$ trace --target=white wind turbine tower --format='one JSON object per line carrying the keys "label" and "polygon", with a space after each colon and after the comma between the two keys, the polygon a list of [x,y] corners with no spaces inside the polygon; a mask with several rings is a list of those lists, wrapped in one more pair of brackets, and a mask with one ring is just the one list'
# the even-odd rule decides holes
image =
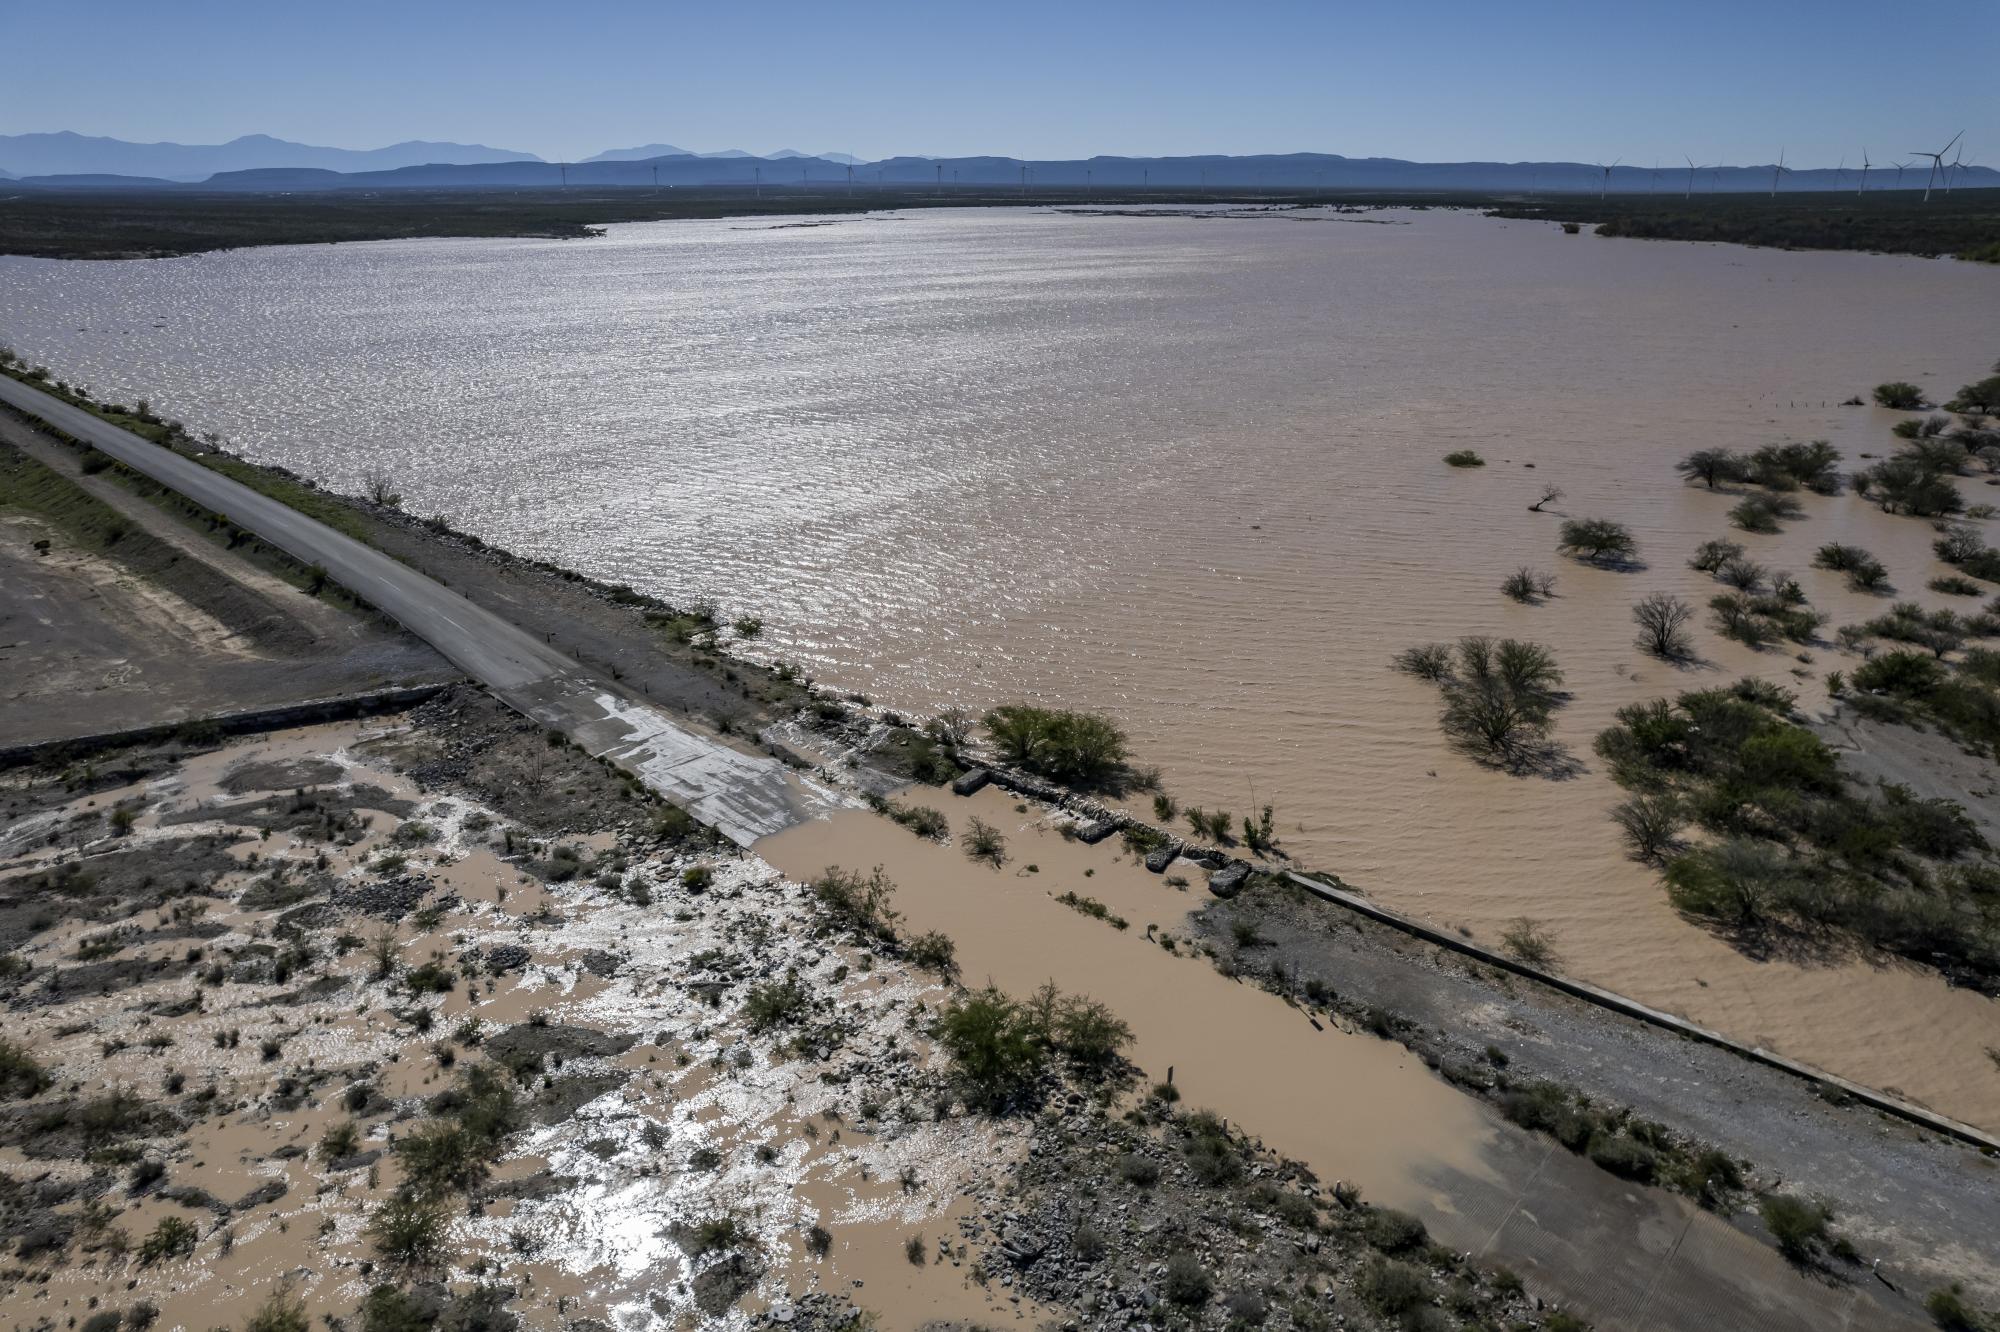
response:
{"label": "white wind turbine tower", "polygon": [[1937,176],[1942,168],[1944,152],[1949,152],[1963,135],[1963,130],[1936,153],[1913,150],[1913,156],[1931,159],[1933,165],[1928,176],[1923,202],[1927,203]]}
{"label": "white wind turbine tower", "polygon": [[1952,190],[1955,177],[1962,167],[1963,143],[1961,142],[1950,168],[1945,175],[1945,193],[1948,197]]}
{"label": "white wind turbine tower", "polygon": [[1844,187],[1844,151],[1836,168],[1836,174],[1835,187],[1836,191]]}
{"label": "white wind turbine tower", "polygon": [[1688,166],[1688,179],[1684,199],[1691,201],[1692,189],[1697,168],[1691,157],[1683,154]]}
{"label": "white wind turbine tower", "polygon": [[1780,177],[1789,170],[1784,164],[1785,151],[1782,147],[1778,162],[1774,165],[1771,192],[1771,197],[1775,198],[1775,194],[1778,192]]}
{"label": "white wind turbine tower", "polygon": [[1899,190],[1902,177],[1904,172],[1911,163],[1906,162],[1900,162],[1895,164],[1897,175],[1895,188]]}
{"label": "white wind turbine tower", "polygon": [[1865,193],[1867,176],[1869,170],[1871,166],[1865,147],[1862,155],[1864,159],[1861,174],[1860,187],[1857,192],[1857,197]]}
{"label": "white wind turbine tower", "polygon": [[1608,182],[1611,172],[1621,159],[1616,159],[1609,165],[1599,164],[1603,173],[1600,185],[1600,201],[1603,201],[1608,190]]}

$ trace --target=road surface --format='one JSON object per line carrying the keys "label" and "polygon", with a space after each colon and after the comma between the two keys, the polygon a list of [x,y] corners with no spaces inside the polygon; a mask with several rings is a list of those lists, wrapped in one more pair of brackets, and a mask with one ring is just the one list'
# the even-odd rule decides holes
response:
{"label": "road surface", "polygon": [[320,565],[334,581],[371,603],[519,711],[569,736],[588,751],[616,764],[742,846],[851,802],[764,754],[744,751],[667,714],[538,639],[415,570],[245,485],[10,377],[0,376],[0,398],[226,518],[304,563]]}

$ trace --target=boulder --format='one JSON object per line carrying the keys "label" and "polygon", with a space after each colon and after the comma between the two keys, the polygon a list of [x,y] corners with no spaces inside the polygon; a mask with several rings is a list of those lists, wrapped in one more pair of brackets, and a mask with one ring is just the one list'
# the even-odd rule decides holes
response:
{"label": "boulder", "polygon": [[961,775],[950,784],[954,794],[960,796],[969,796],[988,785],[991,780],[991,773],[985,768],[975,768]]}
{"label": "boulder", "polygon": [[1247,862],[1240,860],[1231,860],[1220,869],[1211,873],[1208,882],[1209,891],[1219,898],[1231,898],[1239,892],[1251,874],[1252,868]]}
{"label": "boulder", "polygon": [[1149,871],[1157,874],[1162,873],[1181,855],[1182,845],[1178,840],[1170,838],[1147,853],[1144,860],[1145,868]]}
{"label": "boulder", "polygon": [[1077,824],[1077,839],[1087,844],[1096,844],[1110,837],[1117,830],[1117,826],[1107,820],[1090,819]]}

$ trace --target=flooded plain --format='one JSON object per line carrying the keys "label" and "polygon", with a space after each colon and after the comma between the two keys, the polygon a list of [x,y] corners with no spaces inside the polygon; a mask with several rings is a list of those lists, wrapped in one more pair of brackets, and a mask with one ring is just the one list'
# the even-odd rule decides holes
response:
{"label": "flooded plain", "polygon": [[[1835,626],[1883,608],[1808,565],[1820,543],[1859,543],[1885,560],[1900,597],[1934,605],[1929,528],[1849,497],[1805,497],[1806,515],[1773,537],[1733,532],[1726,497],[1680,486],[1671,462],[1693,448],[1827,437],[1855,464],[1890,447],[1890,414],[1836,404],[1888,378],[1911,379],[1942,397],[2000,355],[2000,270],[1918,259],[1609,240],[1449,213],[1206,219],[995,211],[876,216],[803,229],[747,220],[619,226],[597,242],[435,241],[261,250],[148,263],[82,264],[0,259],[0,339],[61,375],[224,433],[239,450],[350,489],[372,468],[391,474],[408,507],[583,572],[764,619],[754,651],[804,663],[818,678],[910,710],[1034,697],[1116,713],[1183,803],[1240,812],[1270,801],[1285,849],[1393,905],[1493,941],[1515,917],[1543,920],[1572,973],[1990,1128],[2000,1126],[2000,1006],[1913,968],[1860,959],[1753,962],[1671,913],[1653,874],[1625,859],[1605,812],[1620,797],[1589,756],[1589,739],[1622,703],[1752,673],[1787,683],[1818,709],[1824,671],[1853,665],[1834,647],[1756,653],[1701,632],[1702,669],[1653,664],[1632,646],[1629,603],[1654,590],[1706,601],[1713,586],[1684,563],[1699,540],[1730,535],[1764,564],[1793,570]],[[1560,783],[1483,773],[1448,751],[1435,730],[1435,692],[1385,668],[1400,647],[1471,631],[1532,636],[1553,646],[1575,695],[1557,730],[1587,770]],[[1611,516],[1634,527],[1646,568],[1612,574],[1555,557],[1560,516]],[[1498,581],[1521,563],[1557,573],[1556,598],[1537,608],[1507,602]],[[1441,455],[1469,446],[1490,465],[1454,472]],[[1566,497],[1531,514],[1545,483]]]}

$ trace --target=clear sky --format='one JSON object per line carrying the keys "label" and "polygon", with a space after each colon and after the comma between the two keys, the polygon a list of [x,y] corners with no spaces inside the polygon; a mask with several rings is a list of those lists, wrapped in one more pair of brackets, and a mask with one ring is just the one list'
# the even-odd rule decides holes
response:
{"label": "clear sky", "polygon": [[560,159],[652,141],[692,148],[1047,157],[1309,150],[1430,160],[1501,159],[1770,162],[1782,146],[1803,166],[1902,156],[1967,129],[1968,160],[2000,163],[1999,5],[1996,1],[1624,0],[1242,0],[1200,4],[1169,0],[1014,0],[977,6],[944,0],[737,0],[733,3],[374,0],[61,0],[0,0],[0,132],[67,129],[143,141],[218,142],[249,131],[347,148],[418,138],[479,142]]}

